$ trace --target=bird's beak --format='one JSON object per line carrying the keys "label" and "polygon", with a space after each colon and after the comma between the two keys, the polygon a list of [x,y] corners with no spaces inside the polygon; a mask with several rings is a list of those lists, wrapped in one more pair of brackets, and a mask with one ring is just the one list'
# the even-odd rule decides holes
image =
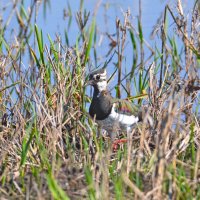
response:
{"label": "bird's beak", "polygon": [[86,80],[84,83],[84,87],[87,87],[89,85],[93,85],[93,80]]}

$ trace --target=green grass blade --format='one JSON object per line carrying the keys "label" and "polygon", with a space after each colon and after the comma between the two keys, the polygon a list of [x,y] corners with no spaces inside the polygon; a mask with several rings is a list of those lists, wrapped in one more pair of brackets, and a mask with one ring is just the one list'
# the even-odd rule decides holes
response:
{"label": "green grass blade", "polygon": [[144,38],[143,37],[143,33],[141,24],[139,18],[138,20],[138,27],[139,35],[140,43],[143,43]]}
{"label": "green grass blade", "polygon": [[40,58],[42,62],[43,65],[45,65],[44,56],[44,49],[43,42],[43,38],[42,29],[40,32],[37,26],[36,24],[35,26],[35,31],[37,40],[38,48],[40,56]]}
{"label": "green grass blade", "polygon": [[54,44],[49,34],[47,35],[50,42],[50,46],[53,54],[57,62],[59,61],[59,57],[58,52],[56,49]]}
{"label": "green grass blade", "polygon": [[89,39],[88,44],[86,48],[85,58],[84,63],[84,65],[87,63],[89,56],[92,45],[92,43],[94,35],[96,23],[95,19],[93,19],[92,22],[89,33]]}
{"label": "green grass blade", "polygon": [[50,174],[48,174],[46,175],[47,181],[47,182],[49,189],[50,190],[52,195],[55,200],[70,200],[70,199],[60,186],[58,184],[54,177]]}
{"label": "green grass blade", "polygon": [[91,171],[88,166],[85,170],[85,174],[86,180],[87,183],[89,188],[88,189],[89,196],[91,200],[95,200],[96,199],[95,196],[95,190],[93,186],[93,176]]}
{"label": "green grass blade", "polygon": [[26,161],[27,155],[29,148],[30,145],[32,141],[34,133],[32,132],[34,131],[31,131],[33,124],[34,123],[30,123],[27,128],[26,131],[27,137],[26,135],[22,142],[22,148],[21,157],[21,161],[20,166],[24,165]]}
{"label": "green grass blade", "polygon": [[69,19],[67,29],[69,31],[72,21],[72,12],[71,7],[68,1],[67,5],[68,9],[68,13]]}

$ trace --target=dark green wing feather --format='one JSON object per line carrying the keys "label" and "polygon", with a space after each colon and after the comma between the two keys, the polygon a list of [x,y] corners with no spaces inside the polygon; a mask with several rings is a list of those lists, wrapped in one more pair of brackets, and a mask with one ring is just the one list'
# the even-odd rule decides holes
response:
{"label": "dark green wing feather", "polygon": [[136,105],[135,105],[127,100],[119,99],[113,99],[113,103],[115,103],[115,110],[116,112],[121,114],[132,115],[137,116],[140,112],[140,107]]}

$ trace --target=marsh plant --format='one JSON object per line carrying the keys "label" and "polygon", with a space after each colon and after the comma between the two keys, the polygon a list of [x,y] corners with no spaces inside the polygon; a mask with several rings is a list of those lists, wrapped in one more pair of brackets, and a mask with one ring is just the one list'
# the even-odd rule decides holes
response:
{"label": "marsh plant", "polygon": [[[199,1],[194,1],[193,7],[188,16],[185,12],[181,1],[177,0],[175,6],[167,5],[152,30],[151,38],[159,43],[152,45],[147,42],[143,32],[141,0],[139,2],[139,14],[136,27],[133,23],[131,10],[122,13],[124,17],[113,19],[115,27],[114,33],[106,32],[103,38],[107,44],[108,50],[106,56],[99,55],[97,48],[102,33],[99,29],[96,14],[102,5],[100,0],[91,14],[84,6],[84,1],[80,1],[80,9],[74,14],[71,9],[72,0],[68,2],[68,6],[63,11],[68,22],[63,29],[63,38],[59,33],[43,35],[43,28],[38,25],[38,12],[44,11],[44,17],[51,5],[51,1],[31,1],[30,5],[25,5],[24,0],[0,4],[1,13],[0,30],[0,184],[0,199],[7,199],[164,199],[200,199],[200,115],[199,111],[200,103],[199,95],[200,85],[200,26],[200,8]],[[88,104],[91,100],[91,94],[90,89],[84,87],[88,72],[98,67],[104,67],[109,69],[109,82],[112,95],[119,98],[126,98],[135,104],[147,107],[153,119],[153,125],[141,124],[134,128],[131,141],[119,146],[117,151],[113,151],[111,142],[103,130],[99,130],[95,122],[88,116]],[[78,30],[74,45],[68,32],[74,25]],[[128,59],[126,53],[127,47],[132,56]],[[131,66],[125,65],[127,59],[131,60]],[[14,28],[11,22],[14,18],[16,23]],[[103,132],[97,137],[98,131]],[[168,23],[169,18],[172,23]]]}

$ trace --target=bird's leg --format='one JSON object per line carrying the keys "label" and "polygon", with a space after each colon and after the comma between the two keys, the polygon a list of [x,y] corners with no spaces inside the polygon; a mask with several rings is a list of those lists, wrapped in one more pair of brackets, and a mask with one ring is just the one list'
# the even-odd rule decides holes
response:
{"label": "bird's leg", "polygon": [[132,137],[132,129],[129,127],[127,127],[127,138],[117,139],[113,142],[112,147],[113,150],[116,151],[117,151],[120,144],[127,143],[129,141],[131,141]]}
{"label": "bird's leg", "polygon": [[[112,142],[113,140],[112,147],[113,151],[117,151],[118,150],[120,145],[127,142],[127,139],[125,138],[120,138],[120,131],[121,133],[120,129],[117,131],[115,131],[119,133],[117,134],[115,134],[115,138],[111,138],[113,139]],[[121,139],[116,139],[119,138]]]}
{"label": "bird's leg", "polygon": [[[117,151],[118,150],[120,145],[127,142],[127,139],[125,138],[120,138],[121,128],[116,125],[114,125],[113,128],[112,132],[110,134],[112,145],[112,149],[113,151]],[[121,139],[118,139],[119,138]]]}
{"label": "bird's leg", "polygon": [[126,143],[128,140],[125,138],[121,138],[123,139],[118,139],[113,142],[112,147],[113,151],[117,151],[120,144]]}

